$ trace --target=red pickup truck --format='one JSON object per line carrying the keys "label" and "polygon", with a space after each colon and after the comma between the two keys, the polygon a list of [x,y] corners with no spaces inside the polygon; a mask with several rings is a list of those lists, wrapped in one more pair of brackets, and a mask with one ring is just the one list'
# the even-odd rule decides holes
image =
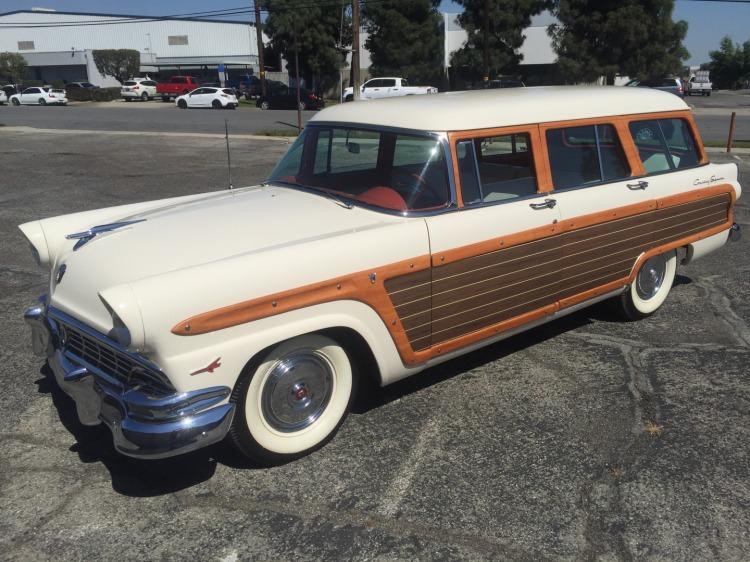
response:
{"label": "red pickup truck", "polygon": [[161,82],[157,84],[156,94],[162,97],[162,101],[166,102],[177,97],[187,93],[195,89],[199,86],[198,80],[191,76],[172,76],[168,82]]}

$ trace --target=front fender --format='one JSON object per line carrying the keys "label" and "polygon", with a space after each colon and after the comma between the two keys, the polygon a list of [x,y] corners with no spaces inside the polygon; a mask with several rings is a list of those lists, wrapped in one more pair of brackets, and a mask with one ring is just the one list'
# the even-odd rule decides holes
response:
{"label": "front fender", "polygon": [[[210,386],[233,386],[248,361],[264,349],[296,336],[332,328],[348,328],[358,333],[366,341],[373,353],[384,385],[419,371],[422,367],[407,367],[402,362],[392,338],[382,320],[372,308],[358,301],[340,300],[300,309],[225,329],[194,336],[178,336],[171,334],[161,336],[156,347],[159,351],[151,357],[169,377],[174,386],[180,391],[188,391]],[[192,375],[213,363],[219,358],[220,367]],[[170,355],[169,349],[178,346],[181,350]],[[187,350],[185,345],[188,340],[190,344]]]}

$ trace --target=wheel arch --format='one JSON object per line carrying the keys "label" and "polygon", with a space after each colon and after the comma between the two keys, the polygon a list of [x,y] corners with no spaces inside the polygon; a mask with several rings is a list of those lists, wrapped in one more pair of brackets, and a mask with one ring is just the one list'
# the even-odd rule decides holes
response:
{"label": "wheel arch", "polygon": [[[171,380],[178,390],[187,391],[204,387],[209,383],[234,387],[249,365],[283,342],[296,337],[318,333],[336,340],[350,352],[364,378],[378,385],[386,385],[422,368],[404,366],[394,342],[383,321],[371,307],[358,301],[341,300],[315,305],[216,331],[194,336],[176,336],[170,333],[162,343],[166,346],[177,343],[182,349],[172,349],[173,353],[158,354],[155,358],[167,373],[181,373]],[[190,376],[193,372],[209,364],[217,358],[221,358],[222,367],[211,375]],[[166,349],[154,341],[156,349]]]}

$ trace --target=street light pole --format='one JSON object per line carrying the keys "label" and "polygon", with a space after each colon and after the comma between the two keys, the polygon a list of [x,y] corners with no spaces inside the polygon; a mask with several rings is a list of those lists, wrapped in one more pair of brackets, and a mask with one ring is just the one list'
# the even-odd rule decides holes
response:
{"label": "street light pole", "polygon": [[360,9],[359,0],[352,0],[352,44],[351,67],[351,82],[353,89],[353,100],[356,101],[360,100],[361,89],[360,88],[360,25]]}

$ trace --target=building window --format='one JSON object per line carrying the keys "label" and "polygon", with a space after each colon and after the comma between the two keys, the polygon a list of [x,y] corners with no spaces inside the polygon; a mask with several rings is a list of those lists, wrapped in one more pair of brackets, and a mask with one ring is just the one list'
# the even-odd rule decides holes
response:
{"label": "building window", "polygon": [[181,35],[179,36],[168,36],[168,45],[176,45],[178,46],[183,45],[188,45],[188,35]]}
{"label": "building window", "polygon": [[24,50],[35,50],[35,48],[34,41],[18,41],[18,49],[19,51]]}

